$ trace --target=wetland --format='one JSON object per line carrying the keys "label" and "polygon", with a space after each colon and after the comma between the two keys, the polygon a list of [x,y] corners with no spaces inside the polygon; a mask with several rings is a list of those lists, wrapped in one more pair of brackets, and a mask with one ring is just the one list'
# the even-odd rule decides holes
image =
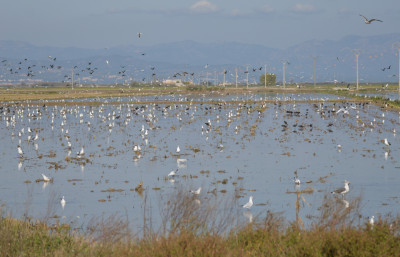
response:
{"label": "wetland", "polygon": [[[275,90],[271,92],[259,90],[189,92],[178,90],[171,94],[169,89],[158,94],[151,90],[145,93],[143,89],[132,95],[102,95],[88,98],[82,97],[58,98],[45,97],[3,102],[1,108],[0,126],[1,148],[1,202],[9,215],[18,218],[29,217],[47,220],[51,224],[60,222],[70,224],[76,228],[85,227],[93,217],[125,216],[134,231],[142,231],[149,218],[154,230],[159,231],[164,223],[163,216],[170,208],[174,192],[188,192],[202,187],[200,195],[188,199],[201,207],[215,204],[215,216],[233,213],[238,223],[247,223],[256,218],[264,218],[271,212],[280,214],[289,221],[301,220],[304,226],[311,225],[326,197],[334,198],[342,208],[348,208],[354,199],[362,198],[361,217],[394,215],[398,213],[399,193],[399,110],[365,97],[357,98],[320,91]],[[342,198],[330,194],[335,188],[342,187],[345,180],[351,181],[350,191]],[[242,206],[250,196],[254,196],[254,204],[250,210],[243,210]],[[43,181],[41,173],[53,179],[49,182]],[[293,177],[299,177],[301,185],[294,184]],[[59,200],[64,196],[67,203],[62,207]],[[167,176],[172,171],[177,171],[177,176]],[[391,145],[383,144],[385,137]],[[18,154],[18,145],[24,153]]]}

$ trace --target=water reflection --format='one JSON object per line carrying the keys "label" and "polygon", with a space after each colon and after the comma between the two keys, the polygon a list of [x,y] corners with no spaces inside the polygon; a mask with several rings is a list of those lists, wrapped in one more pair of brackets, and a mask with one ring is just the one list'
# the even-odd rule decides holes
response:
{"label": "water reflection", "polygon": [[349,202],[347,200],[343,199],[341,200],[345,206],[345,208],[349,208]]}
{"label": "water reflection", "polygon": [[246,216],[246,218],[250,224],[251,223],[253,222],[253,213],[252,215],[251,211],[245,211],[243,214],[245,218]]}

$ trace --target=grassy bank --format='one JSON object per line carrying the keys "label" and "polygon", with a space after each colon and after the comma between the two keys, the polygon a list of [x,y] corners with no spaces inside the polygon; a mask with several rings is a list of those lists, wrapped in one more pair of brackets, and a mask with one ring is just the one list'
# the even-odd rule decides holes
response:
{"label": "grassy bank", "polygon": [[72,233],[65,226],[49,227],[42,223],[16,220],[11,218],[2,218],[0,225],[0,256],[7,256],[400,256],[400,237],[395,235],[394,229],[383,220],[372,227],[367,225],[356,227],[343,227],[338,229],[315,226],[305,231],[299,230],[295,226],[291,226],[285,230],[281,230],[279,221],[274,219],[245,226],[226,236],[216,235],[210,232],[198,235],[189,230],[182,230],[178,233],[163,237],[156,236],[138,240],[128,240],[124,239],[108,241],[94,241]]}
{"label": "grassy bank", "polygon": [[[289,85],[285,87],[271,87],[255,86],[247,87],[242,85],[238,87],[232,86],[223,87],[219,86],[212,86],[208,87],[202,86],[173,87],[155,86],[150,85],[130,87],[126,86],[102,86],[94,87],[88,86],[78,87],[73,89],[69,87],[19,87],[17,86],[0,88],[0,102],[19,101],[33,100],[31,101],[46,100],[79,99],[85,98],[108,97],[142,96],[149,95],[176,94],[212,94],[219,95],[253,93],[337,93],[350,96],[353,93],[357,92],[353,89],[349,90],[346,85],[321,84],[317,84],[317,86],[307,85],[298,88],[294,85]],[[375,84],[369,84],[367,85],[361,85],[358,92],[375,92],[382,91],[381,85]],[[384,92],[397,92],[398,88],[396,85],[390,85]]]}
{"label": "grassy bank", "polygon": [[[352,256],[400,256],[400,219],[391,217],[377,218],[373,225],[359,215],[360,199],[350,200],[349,207],[345,207],[338,198],[326,196],[324,202],[320,208],[320,216],[314,218],[312,223],[305,228],[300,217],[294,222],[287,222],[281,215],[268,212],[262,215],[262,219],[255,218],[252,222],[246,222],[236,225],[227,232],[222,232],[227,224],[236,224],[232,219],[232,209],[227,209],[227,214],[222,215],[221,221],[216,219],[215,205],[198,205],[192,196],[180,192],[174,196],[175,200],[169,202],[167,210],[164,214],[165,226],[161,233],[147,230],[139,237],[128,229],[129,225],[127,220],[111,217],[107,219],[100,219],[88,226],[85,233],[76,233],[69,225],[61,224],[48,225],[38,220],[17,220],[10,217],[1,217],[0,228],[0,256],[7,256],[164,256]],[[151,227],[148,223],[143,227]]]}

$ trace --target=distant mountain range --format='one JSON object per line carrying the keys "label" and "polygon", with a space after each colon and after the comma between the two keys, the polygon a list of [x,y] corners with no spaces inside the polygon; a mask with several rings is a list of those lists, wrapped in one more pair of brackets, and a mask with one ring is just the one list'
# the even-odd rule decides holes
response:
{"label": "distant mountain range", "polygon": [[137,46],[133,45],[99,49],[88,49],[69,47],[36,46],[25,42],[13,41],[0,41],[0,84],[21,82],[50,81],[65,81],[72,80],[72,73],[75,81],[79,80],[85,83],[109,83],[137,81],[148,81],[171,79],[193,80],[197,82],[207,80],[222,82],[225,69],[227,82],[234,82],[237,70],[239,83],[245,81],[246,77],[245,70],[249,69],[249,83],[255,83],[264,70],[266,64],[267,72],[277,73],[277,80],[282,80],[284,61],[287,82],[312,82],[314,71],[314,58],[318,82],[334,81],[343,82],[354,82],[356,78],[356,71],[355,52],[359,52],[359,76],[360,82],[393,82],[398,81],[398,51],[394,43],[400,42],[400,33],[375,36],[347,36],[337,40],[312,40],[284,49],[275,49],[260,45],[233,42],[215,43],[200,43],[192,41],[185,41],[147,46]]}

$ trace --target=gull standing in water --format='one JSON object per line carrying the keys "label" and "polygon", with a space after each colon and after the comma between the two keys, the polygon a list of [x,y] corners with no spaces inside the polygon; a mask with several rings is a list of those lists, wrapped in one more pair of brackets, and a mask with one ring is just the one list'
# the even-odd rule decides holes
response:
{"label": "gull standing in water", "polygon": [[180,148],[178,144],[176,151],[176,153],[180,153]]}
{"label": "gull standing in water", "polygon": [[78,157],[80,157],[84,155],[85,154],[84,149],[84,147],[81,148],[81,149],[77,154]]}
{"label": "gull standing in water", "polygon": [[21,157],[23,154],[23,152],[20,146],[18,144],[17,151],[18,149],[18,153]]}
{"label": "gull standing in water", "polygon": [[201,191],[201,187],[200,187],[196,190],[191,190],[190,193],[192,193],[194,195],[199,195]]}
{"label": "gull standing in water", "polygon": [[345,179],[344,186],[345,187],[339,188],[330,193],[335,194],[341,194],[344,199],[344,194],[348,193],[349,191],[349,186],[350,182],[346,180]]}
{"label": "gull standing in water", "polygon": [[296,185],[300,185],[301,182],[299,178],[298,177],[294,177],[293,180],[294,181]]}
{"label": "gull standing in water", "polygon": [[168,176],[169,177],[173,177],[178,176],[177,172],[178,174],[178,168],[175,172],[174,170],[169,173]]}
{"label": "gull standing in water", "polygon": [[384,139],[384,143],[386,146],[390,146],[391,144],[392,143],[388,142],[387,138]]}
{"label": "gull standing in water", "polygon": [[249,199],[249,201],[241,207],[249,209],[252,207],[253,203],[253,196],[250,196]]}
{"label": "gull standing in water", "polygon": [[42,172],[41,176],[42,175],[44,182],[49,182],[53,179],[49,177],[48,177],[44,174]]}
{"label": "gull standing in water", "polygon": [[374,224],[374,218],[376,217],[372,216],[370,217],[369,218],[369,223],[372,227]]}
{"label": "gull standing in water", "polygon": [[66,204],[66,202],[64,196],[63,196],[60,202],[63,209],[64,209],[64,208]]}

